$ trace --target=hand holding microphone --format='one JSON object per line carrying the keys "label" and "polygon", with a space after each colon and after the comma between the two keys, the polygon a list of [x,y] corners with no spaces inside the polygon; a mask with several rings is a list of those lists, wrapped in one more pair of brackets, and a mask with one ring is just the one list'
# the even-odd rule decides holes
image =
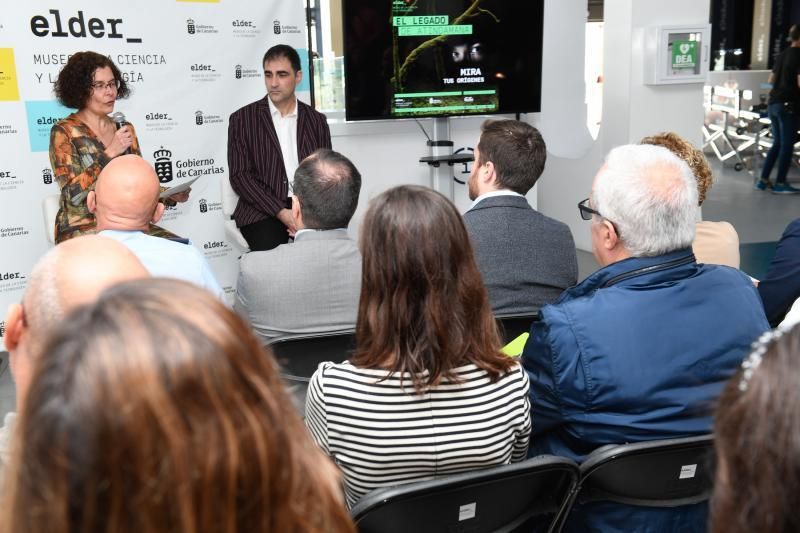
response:
{"label": "hand holding microphone", "polygon": [[112,141],[106,150],[107,154],[111,157],[115,157],[121,155],[130,153],[130,148],[133,143],[133,135],[130,126],[126,125],[125,115],[120,112],[114,112],[110,118],[116,123],[117,130]]}

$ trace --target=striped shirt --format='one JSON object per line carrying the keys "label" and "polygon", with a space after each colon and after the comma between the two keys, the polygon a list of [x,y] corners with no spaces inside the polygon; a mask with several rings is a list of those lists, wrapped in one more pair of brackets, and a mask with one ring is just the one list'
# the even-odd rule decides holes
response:
{"label": "striped shirt", "polygon": [[337,464],[344,474],[348,505],[352,506],[363,495],[376,488],[415,481],[421,481],[459,472],[520,461],[526,457],[531,429],[528,376],[518,365],[492,384],[486,372],[471,364],[453,370],[463,383],[444,382],[420,395],[415,394],[408,373],[401,382],[399,374],[391,375],[386,371],[358,368],[346,362],[341,364],[322,363],[311,379],[306,400],[306,424],[318,444]]}

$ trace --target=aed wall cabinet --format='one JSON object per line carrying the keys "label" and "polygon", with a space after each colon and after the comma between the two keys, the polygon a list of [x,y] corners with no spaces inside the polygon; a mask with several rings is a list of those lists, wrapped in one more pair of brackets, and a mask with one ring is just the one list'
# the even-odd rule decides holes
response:
{"label": "aed wall cabinet", "polygon": [[657,26],[645,28],[644,37],[644,84],[651,85],[693,83],[704,83],[708,72],[711,28],[708,24],[687,26]]}

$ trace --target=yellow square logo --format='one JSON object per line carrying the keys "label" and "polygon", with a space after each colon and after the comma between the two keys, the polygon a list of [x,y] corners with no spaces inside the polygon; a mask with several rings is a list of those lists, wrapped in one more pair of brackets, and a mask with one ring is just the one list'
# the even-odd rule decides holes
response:
{"label": "yellow square logo", "polygon": [[13,48],[0,48],[0,101],[19,101],[19,93]]}

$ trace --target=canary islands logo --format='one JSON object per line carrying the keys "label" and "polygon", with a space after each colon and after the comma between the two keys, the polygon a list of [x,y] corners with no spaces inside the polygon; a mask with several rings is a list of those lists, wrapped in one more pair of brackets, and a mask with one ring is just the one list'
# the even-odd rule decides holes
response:
{"label": "canary islands logo", "polygon": [[218,115],[212,115],[204,112],[200,110],[195,112],[195,123],[197,126],[201,126],[205,124],[213,124],[222,123],[223,121],[222,117]]}
{"label": "canary islands logo", "polygon": [[209,211],[208,210],[207,200],[203,198],[199,200],[199,209],[201,213],[205,213]]}
{"label": "canary islands logo", "polygon": [[52,172],[50,168],[46,168],[42,170],[42,175],[43,183],[48,185],[53,183],[53,177]]}
{"label": "canary islands logo", "polygon": [[152,154],[156,160],[154,166],[160,183],[167,183],[173,180],[173,165],[171,160],[172,152],[162,146]]}
{"label": "canary islands logo", "polygon": [[187,30],[188,34],[192,35],[196,33],[196,29],[194,20],[190,18],[186,20],[187,26]]}
{"label": "canary islands logo", "polygon": [[279,20],[274,20],[273,26],[273,30],[274,34],[278,35],[281,34],[281,25]]}

